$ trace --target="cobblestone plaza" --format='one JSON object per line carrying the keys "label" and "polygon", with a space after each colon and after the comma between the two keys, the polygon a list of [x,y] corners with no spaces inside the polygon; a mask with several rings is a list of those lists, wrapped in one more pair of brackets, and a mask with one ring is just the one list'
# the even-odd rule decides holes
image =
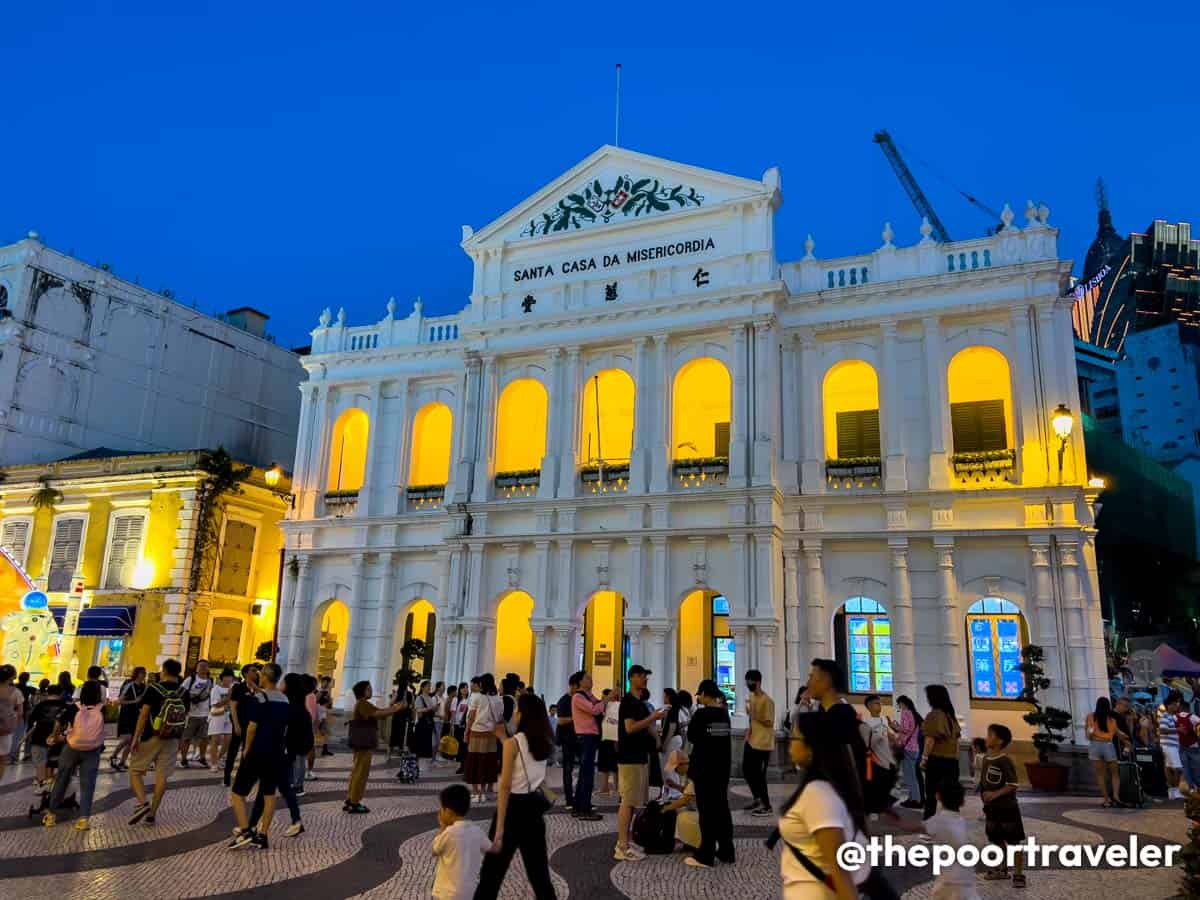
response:
{"label": "cobblestone plaza", "polygon": [[[51,831],[26,814],[32,797],[30,763],[7,769],[0,790],[0,896],[33,900],[183,897],[258,898],[428,898],[435,870],[429,847],[436,833],[437,793],[453,779],[450,769],[434,770],[415,785],[400,785],[382,754],[377,757],[365,800],[371,813],[351,816],[341,812],[349,770],[349,755],[340,754],[318,761],[318,779],[309,783],[301,806],[306,832],[297,838],[284,837],[287,815],[276,816],[269,851],[227,851],[233,819],[219,773],[195,768],[176,771],[154,827],[126,825],[134,804],[126,774],[101,773],[89,832],[77,832],[66,819]],[[726,898],[736,893],[743,900],[764,900],[780,896],[778,853],[762,846],[772,823],[741,812],[750,795],[736,780],[731,789],[738,857],[736,866],[703,871],[683,866],[683,855],[652,856],[635,863],[613,861],[617,811],[611,800],[599,797],[602,822],[574,820],[559,808],[546,817],[551,867],[559,898],[655,900]],[[1187,825],[1180,803],[1154,804],[1142,810],[1101,810],[1095,797],[1021,794],[1026,830],[1043,843],[1127,843],[1131,832],[1145,843],[1183,843]],[[1022,895],[1030,900],[1094,897],[1099,893],[1161,899],[1175,894],[1180,869],[1083,869],[1032,870],[1027,890],[1017,893],[1008,882],[977,881],[984,900]],[[932,882],[929,871],[890,869],[887,876],[908,900],[930,897]],[[521,865],[514,861],[501,896],[514,899],[531,896]],[[964,810],[974,843],[985,844],[978,798],[970,797]],[[877,833],[894,833],[898,842],[915,843],[919,838],[876,825]],[[789,783],[772,784],[772,797],[781,802],[791,789]],[[473,808],[471,818],[488,819],[491,807]]]}

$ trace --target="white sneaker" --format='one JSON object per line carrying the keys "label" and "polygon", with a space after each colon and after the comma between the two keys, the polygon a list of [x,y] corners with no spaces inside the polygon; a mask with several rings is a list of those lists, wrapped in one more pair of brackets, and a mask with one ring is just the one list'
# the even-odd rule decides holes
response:
{"label": "white sneaker", "polygon": [[305,780],[317,780],[318,776],[312,771],[308,771],[305,775]]}
{"label": "white sneaker", "polygon": [[614,859],[620,861],[626,861],[630,862],[643,860],[644,856],[641,852],[637,850],[631,845],[627,846],[623,849],[618,844],[614,849]]}

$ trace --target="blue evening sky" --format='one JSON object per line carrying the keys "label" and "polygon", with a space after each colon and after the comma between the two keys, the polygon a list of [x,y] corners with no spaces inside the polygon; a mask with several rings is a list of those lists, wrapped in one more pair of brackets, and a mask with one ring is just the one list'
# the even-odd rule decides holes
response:
{"label": "blue evening sky", "polygon": [[1200,4],[1072,3],[567,3],[80,3],[8,4],[0,40],[6,99],[0,117],[0,245],[37,229],[48,244],[212,311],[252,304],[268,312],[281,343],[303,344],[322,307],[343,305],[355,325],[376,321],[393,294],[403,315],[419,293],[431,315],[454,312],[470,291],[470,263],[459,247],[461,223],[481,227],[613,137],[613,63],[624,64],[621,143],[639,151],[757,179],[768,166],[781,166],[785,199],[776,223],[780,259],[798,258],[809,231],[822,258],[877,248],[883,223],[892,220],[897,244],[915,243],[919,221],[871,136],[885,126],[912,155],[909,163],[953,237],[979,236],[991,222],[957,195],[960,186],[996,209],[1010,201],[1022,226],[1025,201],[1045,202],[1062,234],[1060,252],[1079,266],[1095,229],[1094,180],[1103,174],[1119,231],[1142,230],[1154,217],[1195,221],[1200,210],[1200,141],[1192,61]]}

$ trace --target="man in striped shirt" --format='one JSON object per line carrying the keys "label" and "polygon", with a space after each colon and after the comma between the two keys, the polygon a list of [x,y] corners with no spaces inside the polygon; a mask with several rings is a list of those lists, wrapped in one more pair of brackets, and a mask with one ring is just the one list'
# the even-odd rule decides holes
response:
{"label": "man in striped shirt", "polygon": [[1163,751],[1167,782],[1169,787],[1168,799],[1179,799],[1183,796],[1179,788],[1182,765],[1179,751],[1178,716],[1182,700],[1180,692],[1172,690],[1167,695],[1158,716],[1158,730],[1160,745]]}

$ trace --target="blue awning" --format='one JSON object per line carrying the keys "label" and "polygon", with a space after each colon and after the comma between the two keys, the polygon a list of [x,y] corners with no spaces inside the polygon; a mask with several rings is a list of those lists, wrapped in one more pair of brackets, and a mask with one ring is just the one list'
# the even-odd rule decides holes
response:
{"label": "blue awning", "polygon": [[[136,605],[91,606],[81,610],[77,628],[77,637],[118,637],[132,635],[135,626],[137,609]],[[50,610],[60,630],[64,624],[67,608],[63,606],[51,606]]]}

